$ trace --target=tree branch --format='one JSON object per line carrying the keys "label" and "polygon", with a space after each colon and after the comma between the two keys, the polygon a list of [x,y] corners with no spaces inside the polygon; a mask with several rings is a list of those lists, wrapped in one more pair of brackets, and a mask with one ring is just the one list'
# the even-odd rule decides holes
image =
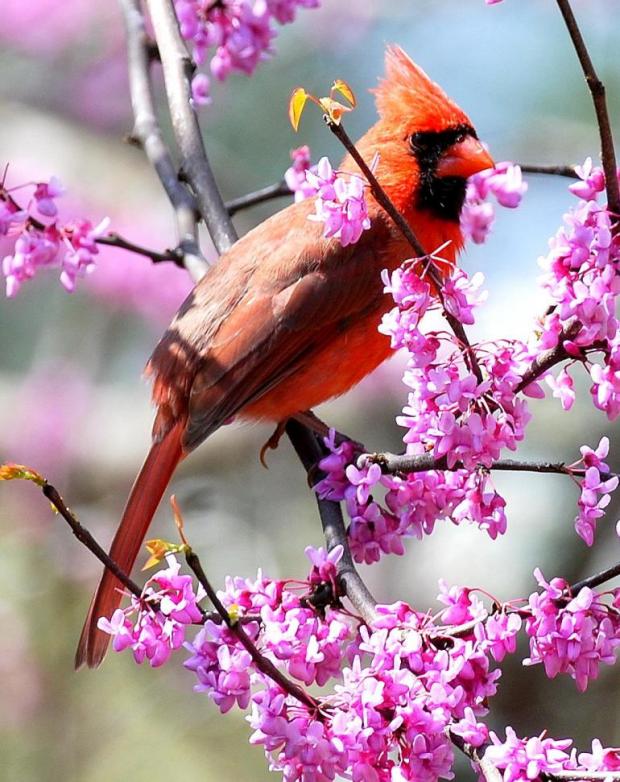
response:
{"label": "tree branch", "polygon": [[570,586],[571,593],[575,595],[585,587],[592,589],[620,575],[620,563],[617,564],[592,576],[583,579]]}
{"label": "tree branch", "polygon": [[227,251],[238,238],[223,201],[208,160],[196,114],[191,102],[191,90],[190,79],[193,72],[193,64],[179,30],[178,22],[172,0],[146,0],[153,26],[163,68],[165,85],[175,138],[180,151],[182,171],[194,194],[201,214],[219,254]]}
{"label": "tree branch", "polygon": [[542,771],[540,775],[543,780],[563,782],[612,782],[620,780],[620,772],[606,771],[567,770],[565,771],[559,771],[551,773]]}
{"label": "tree branch", "polygon": [[184,255],[180,246],[174,249],[167,249],[162,252],[143,247],[132,242],[115,233],[112,233],[107,235],[98,237],[94,240],[97,244],[119,248],[147,257],[154,263],[171,262],[180,267],[185,268]]}
{"label": "tree branch", "polygon": [[87,529],[82,526],[75,515],[69,509],[57,489],[46,481],[41,487],[43,494],[57,511],[68,523],[77,539],[97,557],[110,572],[133,594],[139,599],[142,595],[142,590],[118,565],[99,544]]}
{"label": "tree branch", "polygon": [[[316,497],[328,551],[341,544],[344,554],[338,564],[338,574],[344,592],[361,616],[368,624],[372,624],[376,616],[375,608],[376,602],[355,567],[349,546],[340,503]],[[316,478],[316,466],[325,453],[315,434],[309,429],[291,418],[286,425],[286,432],[309,477]]]}
{"label": "tree branch", "polygon": [[226,202],[225,206],[230,216],[244,209],[278,198],[292,194],[292,192],[284,180],[268,186]]}
{"label": "tree branch", "polygon": [[[138,140],[155,171],[174,209],[179,243],[179,254],[185,267],[196,282],[206,272],[208,265],[199,247],[196,204],[194,198],[180,181],[170,153],[163,139],[155,110],[150,77],[150,67],[152,60],[152,45],[146,32],[144,18],[138,0],[119,0],[125,23],[127,42],[129,83],[134,119],[133,137]],[[133,248],[125,247],[135,252]]]}
{"label": "tree branch", "polygon": [[518,165],[523,173],[549,175],[565,177],[573,179],[579,179],[574,166],[562,165],[542,165],[520,164]]}
{"label": "tree branch", "polygon": [[309,708],[313,712],[319,712],[319,702],[310,696],[304,689],[284,675],[269,659],[262,655],[239,622],[233,620],[210,583],[203,569],[198,556],[189,548],[185,556],[188,565],[193,572],[204,589],[220,617],[229,629],[250,655],[258,670],[273,680],[284,691]]}
{"label": "tree branch", "polygon": [[[378,464],[384,474],[390,474],[401,473],[405,474],[435,470],[455,470],[464,468],[462,462],[456,462],[453,466],[449,466],[446,457],[436,458],[430,453],[426,454],[395,454],[388,452],[362,454],[358,459],[357,463],[360,468],[369,464]],[[574,469],[561,462],[533,461],[521,461],[510,459],[501,459],[492,463],[488,469],[498,471],[525,472],[531,472],[543,474],[561,474],[582,477],[586,474],[584,469]],[[601,473],[603,481],[615,477],[616,473]]]}
{"label": "tree branch", "polygon": [[458,749],[477,765],[485,782],[503,782],[503,777],[500,771],[490,761],[486,759],[485,753],[486,749],[489,745],[487,744],[477,748],[468,743],[459,735],[449,729],[448,734],[452,742]]}
{"label": "tree branch", "polygon": [[559,336],[558,343],[555,347],[541,353],[533,360],[529,368],[523,375],[521,380],[515,390],[517,393],[522,391],[529,385],[536,380],[555,365],[571,357],[564,345],[565,341],[573,339],[577,335],[581,328],[581,323],[577,318],[573,318],[567,322]]}
{"label": "tree branch", "polygon": [[571,7],[569,0],[557,0],[557,4],[562,15],[570,36],[578,58],[593,101],[599,132],[601,147],[601,158],[606,180],[606,188],[609,210],[615,217],[620,217],[620,189],[618,181],[613,137],[605,94],[605,88],[596,72],[578,24]]}

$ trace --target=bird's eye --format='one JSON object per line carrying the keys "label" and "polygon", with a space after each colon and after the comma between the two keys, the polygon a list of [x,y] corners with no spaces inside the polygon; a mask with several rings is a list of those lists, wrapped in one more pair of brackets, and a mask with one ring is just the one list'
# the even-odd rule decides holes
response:
{"label": "bird's eye", "polygon": [[409,142],[410,146],[414,151],[418,151],[424,148],[425,144],[425,133],[417,132],[412,134],[409,138]]}

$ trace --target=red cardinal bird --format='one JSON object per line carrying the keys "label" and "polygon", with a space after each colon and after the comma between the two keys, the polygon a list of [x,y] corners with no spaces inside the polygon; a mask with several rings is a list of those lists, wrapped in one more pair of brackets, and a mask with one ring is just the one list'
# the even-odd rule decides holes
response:
{"label": "red cardinal bird", "polygon": [[[179,461],[233,416],[282,422],[350,389],[390,355],[389,339],[376,330],[388,305],[380,275],[383,268],[394,269],[413,252],[382,208],[370,197],[371,226],[355,245],[342,247],[337,240],[322,238],[322,226],[307,219],[314,209],[312,200],[293,204],[256,227],[230,249],[191,292],[157,346],[146,368],[153,381],[153,399],[157,409],[153,432],[153,444],[134,485],[109,554],[129,574],[163,494]],[[379,120],[358,142],[358,149],[369,164],[379,154],[376,177],[429,253],[447,243],[442,255],[452,264],[463,242],[459,222],[468,176],[493,165],[467,117],[399,47],[390,47],[386,55],[386,75],[375,91]],[[110,616],[120,603],[122,584],[106,570],[92,601],[76,654],[76,665],[98,666],[105,654],[109,636],[96,628],[99,616]],[[355,171],[355,164],[347,157],[340,168]]]}

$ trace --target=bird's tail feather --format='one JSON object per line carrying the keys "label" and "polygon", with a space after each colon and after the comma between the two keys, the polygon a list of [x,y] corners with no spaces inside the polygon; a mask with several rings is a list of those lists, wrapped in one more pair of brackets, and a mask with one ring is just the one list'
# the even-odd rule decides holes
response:
{"label": "bird's tail feather", "polygon": [[[130,574],[151,522],[176,466],[183,456],[181,440],[185,422],[180,421],[159,441],[153,444],[130,493],[121,521],[110,550],[110,556],[126,574]],[[93,597],[76,652],[75,661],[76,669],[85,664],[89,667],[96,667],[103,661],[111,636],[96,628],[100,616],[110,617],[122,600],[123,584],[106,568]]]}

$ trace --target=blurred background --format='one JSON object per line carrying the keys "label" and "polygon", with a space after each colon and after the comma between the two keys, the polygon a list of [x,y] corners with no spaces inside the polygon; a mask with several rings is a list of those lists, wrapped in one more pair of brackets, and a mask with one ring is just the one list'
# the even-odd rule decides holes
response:
{"label": "blurred background", "polygon": [[[538,0],[509,1],[489,8],[480,0],[361,2],[357,0],[323,0],[321,9],[300,12],[296,23],[280,29],[273,56],[250,79],[236,75],[214,89],[213,104],[202,111],[210,157],[227,199],[278,180],[289,164],[289,149],[308,142],[315,157],[341,155],[316,112],[309,111],[295,137],[286,118],[287,98],[296,84],[321,95],[334,78],[345,78],[359,95],[359,109],[346,121],[351,135],[361,134],[375,119],[369,88],[377,82],[386,42],[398,42],[466,109],[497,160],[537,163],[576,163],[599,150],[590,99],[555,4]],[[193,675],[174,662],[158,672],[134,664],[130,655],[110,655],[100,671],[73,673],[73,652],[100,566],[51,512],[34,485],[0,485],[0,782],[190,779],[262,780],[269,777],[261,748],[249,748],[244,718],[236,712],[222,717],[205,695],[192,693]],[[148,447],[151,419],[148,388],[139,376],[152,347],[191,285],[183,271],[104,247],[96,270],[71,297],[60,288],[55,273],[41,273],[12,300],[0,299],[0,459],[31,464],[56,485],[84,523],[103,543],[109,542],[134,477]],[[59,202],[62,216],[111,217],[112,229],[139,243],[162,249],[175,243],[171,210],[141,152],[123,141],[132,126],[126,78],[122,22],[116,4],[74,0],[3,0],[0,30],[0,163],[9,165],[8,186],[58,175],[68,192]],[[572,530],[578,491],[566,477],[498,475],[494,480],[508,501],[509,531],[494,543],[478,530],[442,524],[428,540],[409,542],[406,557],[387,559],[364,573],[380,601],[408,600],[422,611],[434,603],[437,580],[483,587],[504,600],[534,591],[533,567],[574,580],[618,560],[617,507],[613,503],[590,551]],[[190,537],[216,585],[228,574],[303,577],[307,570],[303,546],[322,544],[314,500],[285,439],[264,470],[256,457],[270,427],[225,427],[183,465],[173,483]],[[525,337],[545,305],[536,288],[538,261],[573,198],[560,178],[532,177],[521,209],[499,210],[495,230],[487,245],[469,248],[462,261],[468,272],[484,271],[490,296],[473,334],[479,338]],[[498,729],[510,723],[520,735],[574,736],[584,750],[595,735],[606,745],[620,745],[620,669],[606,669],[583,697],[566,677],[550,683],[539,668],[521,668],[517,655],[508,661],[489,721]],[[398,356],[354,391],[318,411],[322,418],[376,450],[401,448],[401,434],[393,419],[405,401]],[[586,383],[581,383],[580,402],[566,415],[556,400],[532,403],[535,418],[520,456],[576,460],[580,443],[596,446],[602,433],[612,438],[612,469],[620,469],[614,446],[614,428],[590,404]],[[617,44],[620,25],[617,0],[575,0],[574,6],[609,96],[612,120],[620,118],[620,73]],[[235,218],[241,233],[279,206],[274,204]],[[162,508],[153,536],[174,537],[169,510]]]}

